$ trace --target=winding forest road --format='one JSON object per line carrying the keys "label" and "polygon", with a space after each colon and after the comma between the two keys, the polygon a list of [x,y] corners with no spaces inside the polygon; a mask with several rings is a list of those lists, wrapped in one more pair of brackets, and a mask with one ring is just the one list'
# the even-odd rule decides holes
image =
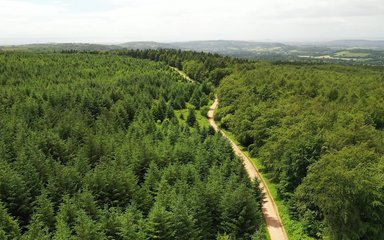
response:
{"label": "winding forest road", "polygon": [[[272,196],[263,178],[257,169],[249,158],[243,153],[238,145],[233,141],[222,131],[219,128],[214,120],[214,112],[218,105],[218,98],[215,98],[214,102],[211,106],[209,110],[208,115],[209,122],[216,132],[220,132],[230,143],[236,155],[237,155],[243,160],[244,166],[247,172],[251,179],[259,178],[260,185],[265,196],[263,203],[262,210],[263,215],[265,219],[270,237],[271,240],[288,240],[288,236],[284,227],[277,208]],[[170,67],[177,72],[188,81],[195,82],[195,81],[182,71],[174,67]]]}
{"label": "winding forest road", "polygon": [[251,179],[255,179],[256,178],[260,180],[260,185],[265,195],[264,201],[262,207],[262,212],[266,221],[267,227],[271,240],[288,240],[287,234],[280,218],[278,210],[271,194],[263,178],[257,169],[252,162],[241,150],[237,144],[233,141],[222,131],[219,128],[214,120],[214,112],[218,105],[218,99],[216,98],[213,104],[212,104],[208,113],[208,117],[210,125],[214,128],[216,132],[220,132],[230,143],[234,151],[243,161],[246,170]]}

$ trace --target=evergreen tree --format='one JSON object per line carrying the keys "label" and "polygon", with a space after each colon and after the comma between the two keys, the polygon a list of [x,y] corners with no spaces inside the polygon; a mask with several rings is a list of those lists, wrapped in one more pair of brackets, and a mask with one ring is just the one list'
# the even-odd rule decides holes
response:
{"label": "evergreen tree", "polygon": [[121,226],[119,230],[119,234],[123,240],[136,239],[138,240],[147,239],[145,236],[146,233],[144,228],[144,224],[145,224],[143,216],[135,207],[131,206],[125,210],[125,213],[121,216],[119,217],[119,221],[121,224]]}
{"label": "evergreen tree", "polygon": [[168,110],[167,104],[164,99],[165,98],[162,98],[153,106],[152,111],[153,117],[157,120],[163,121],[167,116],[167,112],[169,114],[167,110]]}
{"label": "evergreen tree", "polygon": [[76,234],[76,235],[78,239],[87,240],[101,240],[106,239],[104,232],[101,227],[102,227],[100,223],[98,223],[93,220],[87,215],[82,211],[77,212],[76,224],[74,227]]}
{"label": "evergreen tree", "polygon": [[192,127],[195,126],[196,122],[197,123],[196,119],[195,110],[190,108],[188,111],[188,115],[186,121],[188,125]]}
{"label": "evergreen tree", "polygon": [[189,213],[190,211],[187,207],[183,201],[177,201],[176,199],[176,202],[172,209],[173,216],[172,218],[174,233],[174,238],[172,238],[176,240],[193,239],[198,239],[198,232],[195,225],[196,223],[196,219],[194,219],[193,215]]}
{"label": "evergreen tree", "polygon": [[163,207],[155,205],[152,209],[148,217],[148,219],[146,225],[146,238],[150,240],[155,239],[164,240],[173,239],[174,237],[174,233],[173,229],[174,229],[172,221],[172,213],[168,211]]}
{"label": "evergreen tree", "polygon": [[8,240],[20,238],[20,232],[18,224],[7,212],[6,209],[1,201],[0,202],[0,239]]}

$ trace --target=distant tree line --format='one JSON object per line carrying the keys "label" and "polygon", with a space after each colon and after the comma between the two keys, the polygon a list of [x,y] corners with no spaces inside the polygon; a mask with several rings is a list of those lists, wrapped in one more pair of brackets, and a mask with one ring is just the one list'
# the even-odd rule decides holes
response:
{"label": "distant tree line", "polygon": [[189,76],[193,79],[199,82],[207,81],[217,86],[223,78],[231,73],[234,65],[248,63],[249,61],[245,59],[238,59],[211,53],[198,52],[177,50],[173,49],[167,49],[153,50],[149,49],[147,50],[137,50],[115,51],[121,55],[127,55],[135,58],[148,59],[155,61],[160,61],[184,71]]}

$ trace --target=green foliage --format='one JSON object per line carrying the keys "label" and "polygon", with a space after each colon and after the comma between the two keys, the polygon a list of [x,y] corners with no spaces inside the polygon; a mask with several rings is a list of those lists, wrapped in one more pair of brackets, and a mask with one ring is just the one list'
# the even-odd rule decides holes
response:
{"label": "green foliage", "polygon": [[347,239],[379,239],[383,237],[379,230],[384,221],[381,217],[384,195],[382,185],[379,180],[383,175],[380,160],[384,153],[384,133],[381,126],[384,86],[382,82],[383,68],[330,65],[308,65],[255,63],[241,66],[232,74],[223,79],[218,90],[220,108],[215,117],[221,121],[221,126],[231,131],[242,145],[248,149],[251,154],[261,160],[271,180],[275,182],[278,188],[278,195],[285,200],[291,211],[292,217],[302,221],[308,235],[316,238]]}
{"label": "green foliage", "polygon": [[186,121],[189,126],[193,127],[196,123],[196,117],[195,110],[191,108],[190,108],[188,112],[188,115]]}
{"label": "green foliage", "polygon": [[[260,209],[260,202],[256,202],[251,192],[249,192],[245,186],[240,186],[240,187],[231,191],[227,191],[223,197],[223,201],[221,203],[222,213],[220,217],[223,221],[224,224],[221,225],[221,232],[226,233],[233,233],[230,235],[237,239],[250,239],[254,231],[254,226],[258,224],[262,219],[257,218],[261,215],[251,210],[254,209]],[[250,213],[254,216],[249,216]]]}
{"label": "green foliage", "polygon": [[154,206],[148,217],[148,220],[146,228],[147,239],[158,239],[163,240],[172,239],[174,235],[172,223],[172,213],[168,211],[163,207],[160,207]]}
{"label": "green foliage", "polygon": [[135,176],[133,172],[128,169],[123,169],[119,166],[115,165],[114,166],[110,164],[106,165],[99,165],[85,177],[85,184],[87,188],[92,192],[101,207],[102,206],[108,204],[109,206],[120,207],[124,207],[129,206],[127,205],[136,199],[133,197],[139,194],[139,189],[137,185],[137,181]]}
{"label": "green foliage", "polygon": [[29,218],[29,214],[31,213],[31,208],[30,195],[28,190],[26,186],[26,183],[21,175],[11,168],[10,164],[0,161],[0,200],[4,205],[12,216],[16,217],[17,219],[23,223],[27,222]]}
{"label": "green foliage", "polygon": [[7,212],[2,202],[0,200],[0,238],[5,240],[18,238],[20,235],[19,225],[17,223]]}
{"label": "green foliage", "polygon": [[136,58],[147,59],[164,62],[171,66],[184,71],[190,77],[194,80],[200,82],[207,81],[216,87],[219,83],[223,78],[231,73],[232,66],[236,64],[249,62],[247,60],[235,58],[226,57],[215,54],[199,52],[185,51],[170,49],[165,49],[155,50],[147,49],[145,50],[137,50],[117,51],[116,53],[120,55],[127,55]]}
{"label": "green foliage", "polygon": [[[116,223],[122,225],[118,227],[118,233],[119,237],[120,237],[125,240],[134,239],[140,240],[141,239],[145,239],[145,233],[143,223],[144,225],[143,218],[141,212],[132,207],[130,207],[126,209],[124,214],[119,216]],[[111,236],[111,234],[108,235]],[[112,234],[114,233],[113,231]]]}
{"label": "green foliage", "polygon": [[[247,239],[264,227],[257,192],[245,173],[240,160],[236,158],[227,142],[205,127],[198,127],[201,116],[196,116],[195,110],[186,110],[185,105],[198,108],[207,104],[212,88],[211,82],[190,83],[164,63],[133,59],[126,56],[127,52],[111,53],[80,53],[72,51],[64,53],[0,53],[1,82],[0,95],[0,170],[0,239],[145,239],[213,239],[224,230],[230,235],[242,239]],[[206,54],[180,53],[180,57],[176,57],[175,52],[149,51],[136,54],[156,54],[144,57],[160,59],[159,54],[180,68],[183,62],[192,71],[203,68],[199,80],[208,79],[208,71],[225,65],[224,58]],[[174,109],[185,113],[185,120],[181,121],[177,118]],[[238,208],[231,205],[238,200],[243,200]],[[240,211],[240,218],[232,219]]]}
{"label": "green foliage", "polygon": [[380,229],[384,220],[384,208],[383,181],[384,171],[383,164],[378,165],[380,160],[378,154],[371,150],[365,145],[359,145],[344,148],[336,153],[326,154],[323,158],[311,167],[308,174],[303,183],[297,190],[297,197],[300,202],[309,206],[314,206],[319,208],[324,216],[324,220],[327,226],[332,239],[361,239],[367,236],[373,239],[380,239],[384,237],[383,233]]}
{"label": "green foliage", "polygon": [[84,212],[80,211],[76,219],[76,224],[75,228],[77,239],[91,240],[95,239],[96,240],[101,240],[106,238],[102,230],[102,228],[101,224],[96,222],[93,220],[87,215]]}
{"label": "green foliage", "polygon": [[165,101],[162,97],[156,104],[155,103],[152,110],[153,114],[155,120],[158,120],[163,121],[167,116],[167,106]]}
{"label": "green foliage", "polygon": [[205,71],[204,65],[203,63],[195,60],[191,60],[183,62],[183,68],[182,68],[185,73],[193,79],[195,79],[201,82],[204,80],[203,77],[203,76],[207,74],[203,72]]}
{"label": "green foliage", "polygon": [[34,239],[52,239],[51,233],[54,229],[56,221],[55,214],[52,202],[48,198],[46,194],[41,195],[36,198],[34,213],[32,216],[32,220],[28,227],[28,231],[23,237],[23,239],[33,240]]}

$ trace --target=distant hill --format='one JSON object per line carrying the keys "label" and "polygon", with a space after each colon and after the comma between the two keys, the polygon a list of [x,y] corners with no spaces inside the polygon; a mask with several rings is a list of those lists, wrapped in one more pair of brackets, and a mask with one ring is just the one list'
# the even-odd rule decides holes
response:
{"label": "distant hill", "polygon": [[137,42],[130,42],[124,43],[117,45],[123,48],[130,49],[164,49],[175,48],[179,48],[170,44],[164,43],[155,42],[151,41],[139,41]]}
{"label": "distant hill", "polygon": [[297,49],[305,50],[309,49],[313,50],[317,49],[324,50],[323,48],[362,48],[371,49],[384,48],[384,41],[354,40],[340,40],[318,43],[292,43],[286,44],[275,42],[261,42],[245,41],[223,40],[210,40],[206,41],[197,41],[177,42],[165,43],[150,41],[137,41],[111,45],[103,44],[77,43],[54,43],[34,44],[7,46],[1,47],[4,49],[27,49],[60,50],[101,50],[130,49],[177,49],[198,51],[213,52],[232,55],[241,52],[285,52]]}
{"label": "distant hill", "polygon": [[57,43],[35,44],[21,45],[0,47],[0,50],[54,51],[70,50],[89,51],[104,51],[126,49],[175,49],[217,53],[223,55],[242,58],[257,59],[261,59],[273,61],[308,61],[335,62],[342,62],[350,64],[384,65],[384,41],[354,40],[340,40],[327,42],[309,43],[288,43],[266,42],[243,41],[227,40],[210,40],[206,41],[198,41],[176,42],[165,43],[150,41],[142,41],[128,42],[114,45],[81,43]]}
{"label": "distant hill", "polygon": [[330,41],[320,45],[322,45],[330,47],[338,47],[359,48],[384,48],[384,41],[380,41],[360,40],[337,40],[335,41]]}
{"label": "distant hill", "polygon": [[44,43],[42,44],[32,44],[20,45],[8,46],[0,47],[1,48],[5,50],[29,50],[50,51],[60,51],[67,50],[88,51],[106,51],[120,49],[122,48],[120,46],[112,45],[97,44],[81,43]]}
{"label": "distant hill", "polygon": [[210,51],[217,52],[228,51],[245,50],[249,50],[263,48],[287,48],[290,46],[280,43],[256,42],[244,41],[220,40],[213,40],[209,41],[199,41],[179,42],[175,42],[171,44],[179,48],[197,51]]}
{"label": "distant hill", "polygon": [[197,51],[212,52],[224,54],[228,54],[247,51],[273,50],[280,49],[288,49],[292,47],[281,43],[251,42],[247,41],[217,40],[211,40],[207,41],[199,41],[177,42],[166,43],[152,42],[129,42],[118,45],[128,49],[159,49],[161,48],[166,49],[170,48],[177,49]]}

